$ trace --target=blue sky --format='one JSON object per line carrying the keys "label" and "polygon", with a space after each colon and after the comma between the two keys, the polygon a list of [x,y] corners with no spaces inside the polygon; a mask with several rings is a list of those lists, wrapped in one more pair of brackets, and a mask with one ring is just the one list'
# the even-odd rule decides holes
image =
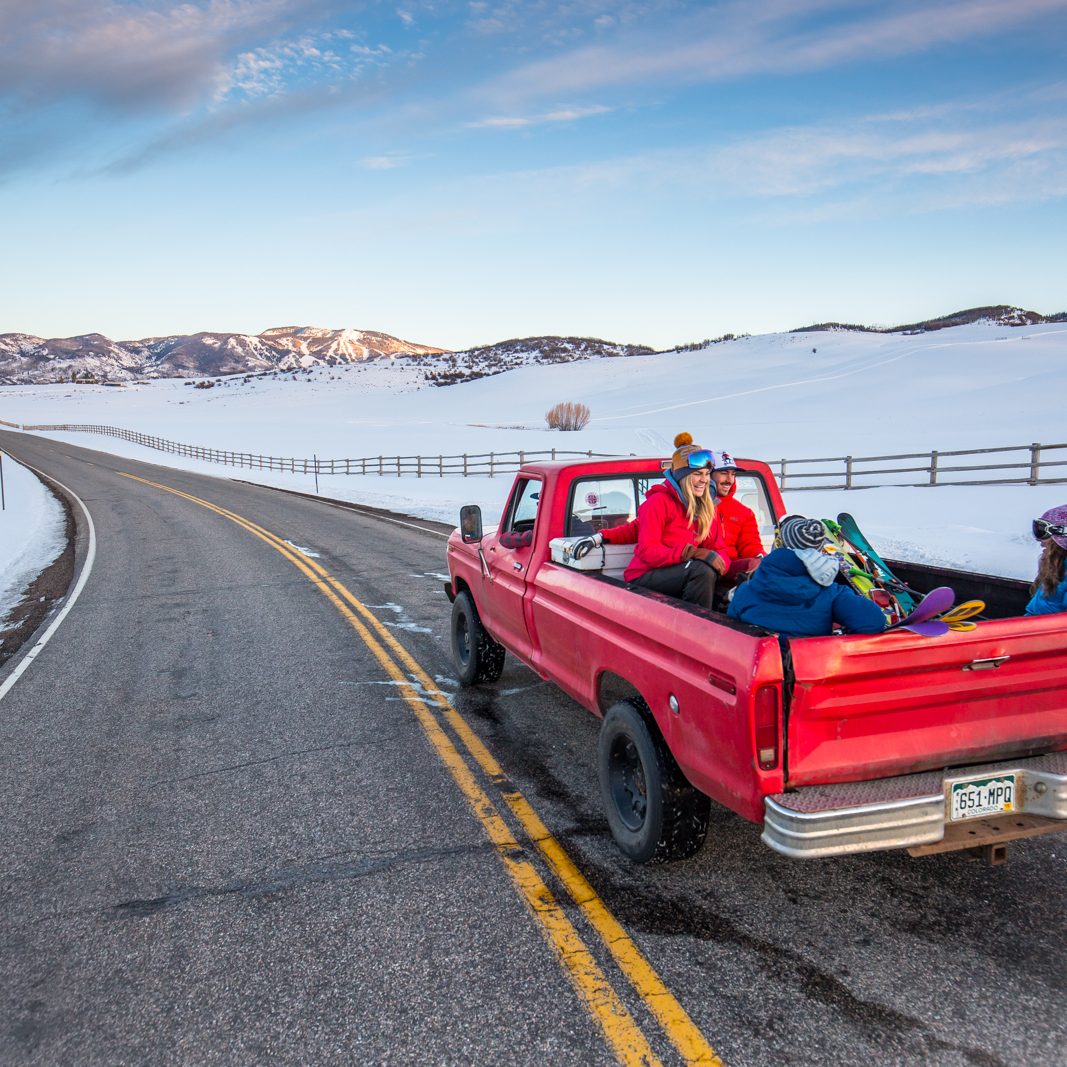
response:
{"label": "blue sky", "polygon": [[765,333],[830,320],[889,326],[981,304],[1007,302],[1050,314],[1067,308],[1067,0],[807,0],[492,2],[333,3],[328,0],[0,0],[0,220],[6,254],[0,267],[0,331],[62,336],[96,331],[121,340],[200,330],[255,332],[283,324],[375,329],[441,347],[462,347],[540,333],[573,334],[665,347],[727,333]]}

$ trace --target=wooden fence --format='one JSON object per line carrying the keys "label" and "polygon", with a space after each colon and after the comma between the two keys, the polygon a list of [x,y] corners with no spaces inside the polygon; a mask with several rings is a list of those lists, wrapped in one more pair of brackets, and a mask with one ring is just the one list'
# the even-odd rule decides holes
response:
{"label": "wooden fence", "polygon": [[20,424],[8,422],[4,420],[0,420],[0,425],[7,426],[16,429],[20,429]]}
{"label": "wooden fence", "polygon": [[[824,489],[849,490],[877,486],[908,486],[1027,484],[1053,484],[1067,481],[1067,444],[1033,443],[1027,445],[861,457],[852,456],[778,461],[778,478],[781,489],[790,491]],[[997,461],[972,461],[978,456],[997,456]],[[820,469],[811,470],[811,465],[821,465]]]}
{"label": "wooden fence", "polygon": [[[1052,484],[1067,482],[1067,444],[1031,444],[1027,445],[861,457],[852,456],[778,460],[776,464],[779,483],[783,490],[849,490],[880,486],[941,486],[945,485]],[[616,455],[560,449],[429,456],[375,456],[339,459],[280,457],[188,445],[117,427],[77,424],[23,425],[25,431],[87,432],[114,437],[165,452],[243,468],[321,475],[373,475],[384,477],[494,476],[512,474],[528,461],[542,460],[620,458]],[[972,461],[979,456],[996,456],[998,461]]]}
{"label": "wooden fence", "polygon": [[201,460],[245,468],[311,474],[441,477],[446,475],[477,476],[512,474],[528,461],[576,458],[617,458],[618,455],[556,449],[536,451],[494,452],[475,454],[420,456],[377,456],[337,459],[279,457],[193,446],[115,427],[80,424],[23,425],[25,431],[87,432],[113,437],[165,452]]}

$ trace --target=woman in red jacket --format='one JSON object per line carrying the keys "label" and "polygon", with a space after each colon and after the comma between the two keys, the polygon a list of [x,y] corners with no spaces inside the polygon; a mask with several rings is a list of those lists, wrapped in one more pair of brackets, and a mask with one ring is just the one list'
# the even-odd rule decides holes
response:
{"label": "woman in red jacket", "polygon": [[[675,451],[664,480],[650,489],[637,514],[637,542],[633,557],[623,576],[627,582],[708,608],[712,605],[716,579],[727,570],[721,529],[715,512],[714,495],[710,488],[712,454],[694,443],[690,434],[681,432],[675,439]],[[602,530],[601,537],[607,543],[632,543],[621,526],[616,530]]]}

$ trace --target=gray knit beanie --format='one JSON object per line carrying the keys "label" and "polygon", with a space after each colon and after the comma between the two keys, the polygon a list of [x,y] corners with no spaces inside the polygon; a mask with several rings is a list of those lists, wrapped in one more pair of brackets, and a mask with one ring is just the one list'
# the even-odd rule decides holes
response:
{"label": "gray knit beanie", "polygon": [[781,543],[784,547],[797,550],[801,550],[813,548],[821,548],[828,540],[823,524],[818,519],[810,519],[796,515],[784,517],[779,526],[779,531]]}

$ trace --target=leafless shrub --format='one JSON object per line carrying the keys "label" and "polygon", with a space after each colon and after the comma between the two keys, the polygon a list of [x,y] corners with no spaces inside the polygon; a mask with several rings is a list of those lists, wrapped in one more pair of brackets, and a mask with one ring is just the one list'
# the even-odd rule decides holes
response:
{"label": "leafless shrub", "polygon": [[549,428],[567,431],[581,430],[586,426],[590,418],[590,410],[585,404],[571,402],[560,402],[555,405],[546,413],[545,418]]}

